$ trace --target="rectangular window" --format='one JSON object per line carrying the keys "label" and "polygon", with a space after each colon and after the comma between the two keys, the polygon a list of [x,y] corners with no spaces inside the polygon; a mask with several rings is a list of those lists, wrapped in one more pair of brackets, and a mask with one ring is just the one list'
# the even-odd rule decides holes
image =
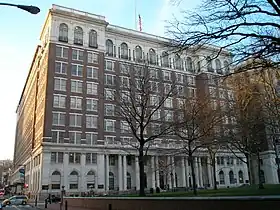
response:
{"label": "rectangular window", "polygon": [[69,143],[72,144],[81,144],[82,133],[81,132],[73,131],[69,131]]}
{"label": "rectangular window", "polygon": [[98,107],[98,100],[96,99],[91,98],[87,98],[86,101],[86,110],[89,111],[97,111]]}
{"label": "rectangular window", "polygon": [[115,85],[115,75],[113,75],[105,74],[105,85]]}
{"label": "rectangular window", "polygon": [[127,121],[121,121],[121,133],[130,133],[131,129]]}
{"label": "rectangular window", "polygon": [[68,63],[57,61],[55,63],[55,73],[60,74],[67,74],[67,64]]}
{"label": "rectangular window", "polygon": [[156,110],[153,114],[152,116],[152,120],[159,120],[161,117],[161,111],[160,110]]}
{"label": "rectangular window", "polygon": [[71,80],[71,92],[80,93],[82,93],[83,89],[83,82],[81,81],[75,80]]}
{"label": "rectangular window", "polygon": [[70,154],[69,152],[69,163],[78,164],[80,164],[81,160],[81,153],[75,153],[71,152]]}
{"label": "rectangular window", "polygon": [[124,63],[120,63],[120,72],[123,74],[128,74],[129,72],[129,65]]}
{"label": "rectangular window", "polygon": [[150,81],[152,82],[150,82],[151,88],[151,90],[154,92],[159,92],[159,82]]}
{"label": "rectangular window", "polygon": [[56,163],[57,161],[57,153],[55,152],[51,152],[51,163]]}
{"label": "rectangular window", "polygon": [[177,85],[176,87],[177,91],[177,94],[180,96],[184,96],[185,92],[184,90],[184,86],[181,85]]}
{"label": "rectangular window", "polygon": [[85,53],[81,50],[73,49],[72,52],[72,60],[76,60],[83,61],[83,56],[84,58],[83,53]]}
{"label": "rectangular window", "polygon": [[65,131],[57,130],[52,130],[52,142],[55,143],[64,143]]}
{"label": "rectangular window", "polygon": [[66,106],[66,96],[64,95],[55,94],[53,97],[53,107],[58,108],[65,108]]}
{"label": "rectangular window", "polygon": [[[115,144],[115,136],[104,136],[106,144]],[[110,157],[109,159],[111,159]]]}
{"label": "rectangular window", "polygon": [[215,87],[209,87],[209,93],[210,97],[214,97],[214,99],[217,95],[217,91]]}
{"label": "rectangular window", "polygon": [[56,46],[56,57],[62,58],[66,58],[67,60],[68,56],[68,47]]}
{"label": "rectangular window", "polygon": [[81,114],[71,113],[70,114],[70,124],[68,124],[72,127],[81,127],[82,121],[82,116]]}
{"label": "rectangular window", "polygon": [[63,163],[64,157],[64,153],[62,152],[58,152],[57,155],[57,162],[59,163]]}
{"label": "rectangular window", "polygon": [[97,154],[93,153],[86,153],[86,164],[96,164],[97,162]]}
{"label": "rectangular window", "polygon": [[184,82],[184,75],[179,73],[176,73],[176,81],[179,83],[183,84]]}
{"label": "rectangular window", "polygon": [[53,114],[52,125],[63,126],[65,125],[65,113],[57,112],[53,112]]}
{"label": "rectangular window", "polygon": [[155,95],[151,95],[150,98],[150,105],[153,106],[158,106],[160,102],[160,96]]}
{"label": "rectangular window", "polygon": [[98,118],[98,116],[92,115],[86,115],[86,128],[97,128]]}
{"label": "rectangular window", "polygon": [[88,53],[88,63],[98,63],[98,54],[97,53],[89,52]]}
{"label": "rectangular window", "polygon": [[196,89],[194,88],[188,88],[188,96],[191,97],[196,97]]}
{"label": "rectangular window", "polygon": [[121,81],[121,86],[124,88],[129,88],[130,86],[130,81],[129,77],[120,76],[122,77],[120,77]]}
{"label": "rectangular window", "polygon": [[77,109],[81,110],[82,108],[82,97],[72,96],[70,98],[70,108],[73,109]]}
{"label": "rectangular window", "polygon": [[87,68],[87,78],[92,79],[98,79],[98,68],[89,66]]}
{"label": "rectangular window", "polygon": [[86,133],[86,144],[89,145],[96,145],[97,144],[97,140],[98,138],[97,133]]}
{"label": "rectangular window", "polygon": [[169,122],[173,121],[173,112],[169,110],[165,110],[165,120]]}
{"label": "rectangular window", "polygon": [[150,77],[153,79],[158,79],[159,77],[158,70],[156,69],[150,69]]}
{"label": "rectangular window", "polygon": [[187,77],[187,81],[188,85],[195,85],[195,77],[193,76],[188,75]]}
{"label": "rectangular window", "polygon": [[76,64],[72,64],[71,67],[71,75],[73,76],[82,77],[83,75],[83,66],[81,65]]}
{"label": "rectangular window", "polygon": [[225,99],[226,97],[226,90],[220,88],[219,91],[219,96],[221,99]]}
{"label": "rectangular window", "polygon": [[54,78],[54,90],[62,91],[66,91],[66,81],[68,81],[64,78]]}
{"label": "rectangular window", "polygon": [[172,88],[171,84],[165,83],[164,86],[164,93],[166,94],[170,94],[171,92],[171,88]]}
{"label": "rectangular window", "polygon": [[110,100],[110,101],[115,99],[115,90],[111,89],[106,89],[104,90],[105,100]]}
{"label": "rectangular window", "polygon": [[105,122],[105,131],[108,132],[115,132],[115,120],[110,120],[106,119],[104,120]]}
{"label": "rectangular window", "polygon": [[87,82],[87,94],[96,95],[98,94],[98,84],[96,83],[91,82]]}
{"label": "rectangular window", "polygon": [[115,114],[115,106],[112,104],[106,104],[104,105],[105,107],[105,116],[114,116]]}
{"label": "rectangular window", "polygon": [[114,71],[114,62],[106,60],[105,63],[105,70],[110,71]]}
{"label": "rectangular window", "polygon": [[172,98],[168,97],[170,98],[166,98],[164,102],[164,106],[167,108],[172,108],[173,106],[173,102]]}
{"label": "rectangular window", "polygon": [[163,71],[163,77],[164,75],[163,79],[166,81],[171,81],[171,72],[169,71]]}

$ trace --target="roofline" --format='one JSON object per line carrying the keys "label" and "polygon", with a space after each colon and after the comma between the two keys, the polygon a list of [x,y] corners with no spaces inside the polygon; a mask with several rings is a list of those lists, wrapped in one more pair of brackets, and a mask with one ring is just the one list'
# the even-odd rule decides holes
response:
{"label": "roofline", "polygon": [[17,114],[18,110],[18,109],[20,105],[21,104],[25,89],[26,89],[27,83],[31,74],[33,67],[39,51],[41,48],[41,46],[39,45],[37,45],[36,48],[33,58],[31,65],[29,69],[28,75],[26,79],[24,87],[20,97],[20,99],[17,106],[16,111]]}

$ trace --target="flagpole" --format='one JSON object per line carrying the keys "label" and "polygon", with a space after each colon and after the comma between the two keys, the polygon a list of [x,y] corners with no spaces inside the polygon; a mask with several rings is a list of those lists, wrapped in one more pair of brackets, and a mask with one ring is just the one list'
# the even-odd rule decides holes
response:
{"label": "flagpole", "polygon": [[133,1],[135,2],[135,6],[134,4],[135,8],[134,7],[135,11],[134,10],[135,14],[135,30],[137,30],[138,29],[137,24],[138,20],[137,22],[137,0]]}

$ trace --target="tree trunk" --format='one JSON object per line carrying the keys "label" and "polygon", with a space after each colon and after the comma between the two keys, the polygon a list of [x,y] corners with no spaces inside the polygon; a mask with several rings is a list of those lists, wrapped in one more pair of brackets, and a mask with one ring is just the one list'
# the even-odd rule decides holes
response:
{"label": "tree trunk", "polygon": [[261,179],[261,171],[260,156],[258,151],[257,155],[258,169],[258,177],[259,185],[259,189],[264,189],[264,187],[263,183]]}
{"label": "tree trunk", "polygon": [[279,155],[277,149],[276,141],[274,137],[273,141],[276,158],[277,170],[278,179],[278,183],[280,183],[280,162]]}
{"label": "tree trunk", "polygon": [[247,159],[246,163],[248,171],[248,176],[250,185],[254,184],[255,183],[253,175],[251,168],[251,159],[249,155],[247,154],[245,154],[246,159]]}
{"label": "tree trunk", "polygon": [[145,196],[145,179],[144,162],[144,146],[142,145],[140,145],[139,150],[139,171],[140,187],[139,196]]}
{"label": "tree trunk", "polygon": [[194,161],[192,155],[189,155],[189,160],[191,168],[192,177],[193,181],[193,192],[195,196],[197,195],[196,176],[194,170]]}
{"label": "tree trunk", "polygon": [[217,190],[217,183],[216,170],[215,157],[212,159],[212,168],[213,172],[212,170],[213,176],[213,180],[214,184],[213,182],[214,186],[214,190]]}

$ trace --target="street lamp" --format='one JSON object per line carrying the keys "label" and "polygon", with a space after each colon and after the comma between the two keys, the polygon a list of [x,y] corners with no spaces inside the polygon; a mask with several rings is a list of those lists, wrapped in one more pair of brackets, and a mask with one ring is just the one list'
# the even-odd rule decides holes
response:
{"label": "street lamp", "polygon": [[32,14],[37,14],[41,11],[40,10],[38,7],[30,5],[30,6],[25,5],[21,5],[6,3],[0,3],[0,6],[9,6],[16,7],[20,9],[24,10]]}

